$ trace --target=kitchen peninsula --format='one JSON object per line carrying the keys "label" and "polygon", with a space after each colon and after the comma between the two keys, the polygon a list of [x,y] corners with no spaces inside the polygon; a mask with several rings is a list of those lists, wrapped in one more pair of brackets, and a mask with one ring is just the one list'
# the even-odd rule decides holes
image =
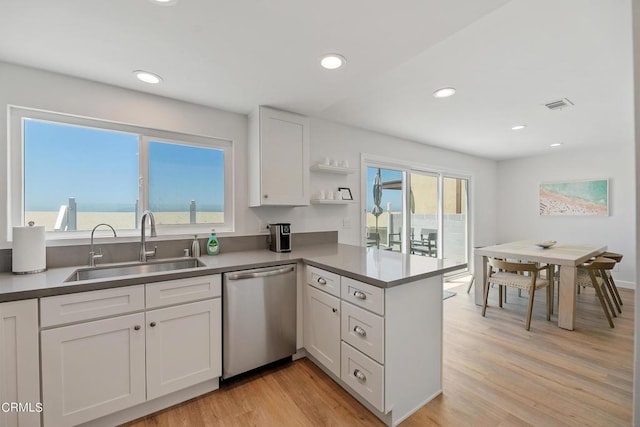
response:
{"label": "kitchen peninsula", "polygon": [[[60,321],[59,330],[120,319],[135,319],[125,329],[132,337],[142,327],[142,338],[147,333],[147,370],[141,369],[142,396],[118,407],[110,407],[111,396],[98,396],[101,400],[86,405],[86,414],[72,422],[90,422],[94,425],[111,425],[136,418],[218,388],[219,370],[214,369],[209,379],[152,397],[150,390],[155,379],[150,377],[150,328],[144,328],[151,313],[220,300],[220,273],[294,263],[298,264],[297,297],[297,357],[307,356],[358,400],[388,425],[396,425],[442,392],[442,274],[467,266],[443,260],[334,243],[329,244],[301,246],[288,253],[276,253],[265,250],[240,251],[200,257],[201,266],[186,269],[88,280],[64,281],[75,274],[76,267],[55,268],[36,275],[18,276],[7,273],[0,274],[0,321],[4,321],[5,308],[12,304],[28,304],[25,316],[32,323],[15,338],[21,343],[2,343],[7,348],[39,348],[39,336],[56,328],[43,324],[42,309],[47,298],[74,297],[105,292],[130,292],[127,301],[136,301],[135,291],[141,294],[140,305],[119,313],[101,314],[96,308],[97,320],[79,324],[77,320]],[[193,284],[196,278],[198,287],[203,288],[206,279],[207,296],[196,297],[196,302],[182,300],[163,304],[168,307],[158,309],[149,306],[153,288],[178,283]],[[32,395],[19,397],[27,401],[39,402],[40,397],[39,382],[52,373],[44,371],[50,365],[34,361],[33,373],[24,377],[24,369],[15,369],[15,378],[0,378],[4,382],[24,385],[23,390],[31,390]],[[45,400],[51,393],[44,389],[44,427],[48,426],[47,419],[66,420],[63,409],[52,419],[45,412],[59,409]],[[219,314],[213,304],[208,313],[212,313],[219,329]],[[212,365],[219,364],[219,354],[211,354]],[[219,330],[212,332],[213,342],[219,339]],[[75,395],[82,394],[82,390],[74,390]],[[143,317],[139,323],[133,316]],[[114,389],[119,397],[123,391]],[[212,353],[221,351],[218,345]],[[111,373],[109,379],[119,375]],[[144,355],[144,338],[141,344]]]}

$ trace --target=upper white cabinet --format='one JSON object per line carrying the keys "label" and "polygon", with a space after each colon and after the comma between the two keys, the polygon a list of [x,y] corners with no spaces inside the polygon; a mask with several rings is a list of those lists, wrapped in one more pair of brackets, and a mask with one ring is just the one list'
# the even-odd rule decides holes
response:
{"label": "upper white cabinet", "polygon": [[310,194],[309,189],[309,119],[303,116],[266,107],[261,107],[249,116],[249,168],[248,172],[249,184],[249,207],[266,206],[302,206],[309,205]]}
{"label": "upper white cabinet", "polygon": [[36,406],[40,398],[38,319],[38,303],[36,299],[20,301],[0,303],[0,403],[7,402],[14,402],[28,405],[28,411],[0,411],[0,426],[7,427],[31,427],[40,426],[40,414]]}

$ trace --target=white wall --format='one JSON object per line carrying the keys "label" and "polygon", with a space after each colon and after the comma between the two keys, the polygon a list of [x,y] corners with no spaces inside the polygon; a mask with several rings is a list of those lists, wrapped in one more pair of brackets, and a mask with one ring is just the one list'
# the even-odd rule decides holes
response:
{"label": "white wall", "polygon": [[[311,148],[311,164],[317,163],[324,157],[340,160],[348,160],[350,167],[360,167],[361,152],[390,160],[395,160],[431,166],[436,170],[450,170],[471,176],[472,232],[473,240],[482,244],[494,243],[495,237],[495,214],[496,162],[429,146],[312,117],[310,130]],[[289,209],[279,208],[257,208],[255,213],[265,221],[280,220],[291,222],[293,230],[308,230],[312,229],[339,230],[339,242],[360,245],[361,232],[364,228],[362,212],[361,175],[358,173],[345,176],[311,172],[310,185],[312,194],[321,189],[336,189],[341,186],[349,187],[356,203],[348,205],[313,205],[309,207]],[[351,222],[349,228],[344,227],[344,218]]]}
{"label": "white wall", "polygon": [[[574,151],[561,149],[552,151],[547,155],[516,160],[502,161],[498,163],[498,226],[497,237],[499,242],[527,239],[542,240],[556,240],[560,242],[608,245],[609,250],[626,255],[614,276],[624,286],[635,287],[636,271],[634,149],[633,144],[619,144],[595,149]],[[540,216],[538,209],[539,183],[547,181],[578,180],[593,178],[609,178],[610,215],[606,217],[582,216]]]}
{"label": "white wall", "polygon": [[[232,140],[234,145],[235,213],[236,234],[255,234],[262,231],[261,224],[272,221],[292,222],[293,231],[339,230],[339,240],[344,243],[359,244],[361,227],[360,200],[360,173],[345,177],[311,173],[311,190],[349,186],[357,203],[346,206],[313,206],[294,208],[247,208],[247,117],[242,115],[48,72],[0,62],[0,106],[15,105],[108,120],[142,126],[215,137]],[[494,242],[496,166],[495,162],[358,129],[316,119],[311,119],[311,164],[325,156],[348,160],[352,167],[359,167],[361,152],[463,172],[472,176],[472,204],[477,200],[471,225],[476,231],[475,240],[486,244]],[[0,159],[6,159],[6,113],[0,115]],[[0,173],[0,209],[6,212],[7,188],[5,173]],[[0,219],[0,247],[9,247],[6,240],[7,219],[4,214]],[[343,228],[345,217],[351,228]]]}
{"label": "white wall", "polygon": [[[242,115],[107,85],[62,75],[0,62],[0,107],[3,112],[0,116],[0,159],[7,160],[7,105],[27,107],[160,129],[232,140],[234,147],[235,175],[236,187],[244,189],[246,185],[247,116]],[[0,209],[6,213],[7,188],[4,164],[0,170]],[[236,219],[240,230],[246,228],[245,224],[256,220],[248,209],[237,209]],[[7,230],[7,215],[0,215],[0,248],[11,247],[6,238]],[[235,191],[237,206],[247,206],[246,191]],[[87,179],[108,179],[108,177],[87,177]]]}

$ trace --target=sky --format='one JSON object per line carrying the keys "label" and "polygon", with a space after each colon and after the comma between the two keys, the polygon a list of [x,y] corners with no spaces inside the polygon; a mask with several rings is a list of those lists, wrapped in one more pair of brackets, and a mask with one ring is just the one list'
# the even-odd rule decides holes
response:
{"label": "sky", "polygon": [[[382,193],[382,199],[381,207],[386,211],[388,202],[391,202],[393,211],[402,211],[402,190],[384,189]],[[366,201],[367,211],[371,212],[373,208],[373,184],[378,168],[371,167],[367,167],[367,187]],[[380,168],[382,182],[397,181],[402,179],[402,171]]]}
{"label": "sky", "polygon": [[[25,120],[24,125],[25,211],[57,211],[61,205],[67,205],[69,197],[75,197],[78,211],[112,211],[133,212],[138,198],[139,157],[139,135],[135,134],[31,120]],[[158,211],[189,211],[190,200],[196,200],[199,210],[218,211],[223,209],[224,169],[223,150],[150,141],[149,146],[149,191],[150,209]]]}

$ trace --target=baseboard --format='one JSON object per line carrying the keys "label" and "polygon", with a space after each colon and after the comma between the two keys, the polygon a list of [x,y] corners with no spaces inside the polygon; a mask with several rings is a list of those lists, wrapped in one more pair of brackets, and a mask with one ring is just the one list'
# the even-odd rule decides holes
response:
{"label": "baseboard", "polygon": [[617,287],[627,289],[631,289],[635,290],[636,288],[636,284],[633,282],[617,280],[615,280],[615,283]]}

